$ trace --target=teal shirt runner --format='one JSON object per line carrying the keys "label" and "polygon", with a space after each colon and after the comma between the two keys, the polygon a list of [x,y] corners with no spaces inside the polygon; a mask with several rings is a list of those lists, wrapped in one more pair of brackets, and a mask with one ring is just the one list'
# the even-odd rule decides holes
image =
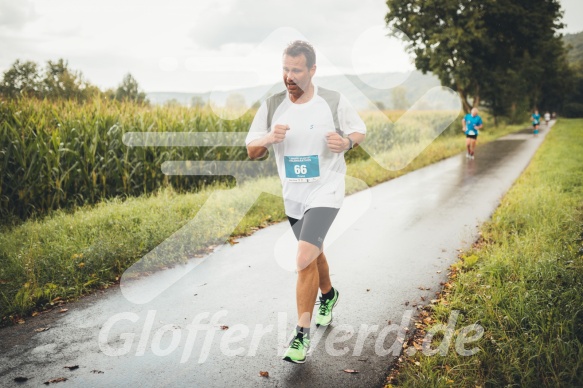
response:
{"label": "teal shirt runner", "polygon": [[532,114],[532,121],[533,125],[538,125],[540,122],[541,115],[537,113],[536,114]]}
{"label": "teal shirt runner", "polygon": [[473,116],[469,113],[467,114],[466,114],[464,118],[466,125],[466,129],[465,134],[468,135],[478,135],[479,131],[478,130],[475,126],[479,126],[483,124],[481,117],[479,115]]}

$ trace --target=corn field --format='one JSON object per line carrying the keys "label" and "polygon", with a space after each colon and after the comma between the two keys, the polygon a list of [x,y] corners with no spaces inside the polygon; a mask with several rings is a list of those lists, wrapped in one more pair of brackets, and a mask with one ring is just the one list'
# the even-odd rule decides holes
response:
{"label": "corn field", "polygon": [[247,156],[244,144],[240,147],[129,147],[122,143],[123,134],[129,132],[243,132],[247,131],[252,119],[251,113],[233,121],[222,120],[207,111],[176,107],[147,108],[132,104],[98,99],[82,105],[72,101],[53,102],[30,99],[0,101],[0,215],[3,219],[10,215],[24,219],[32,215],[41,215],[55,209],[96,203],[106,198],[134,196],[152,192],[163,186],[171,185],[179,191],[196,189],[211,182],[231,179],[227,177],[165,176],[160,167],[164,161],[177,160],[245,160]]}
{"label": "corn field", "polygon": [[[192,191],[214,182],[233,182],[229,176],[214,176],[210,170],[208,176],[165,175],[161,167],[165,161],[235,161],[234,169],[246,170],[250,164],[236,162],[247,160],[247,154],[243,142],[238,146],[195,145],[186,147],[172,146],[127,147],[123,142],[123,135],[129,132],[247,132],[253,118],[253,111],[235,120],[222,120],[209,110],[180,107],[145,107],[130,103],[96,99],[83,105],[70,100],[51,101],[21,98],[13,100],[0,101],[0,217],[4,220],[44,215],[52,210],[94,204],[107,198],[136,196],[153,192],[162,187],[170,185],[177,191]],[[380,153],[398,143],[415,141],[413,126],[421,127],[427,123],[410,123],[406,126],[392,125],[383,113],[375,112],[362,114],[370,131],[366,141]],[[260,163],[253,166],[254,174],[268,175],[276,172],[271,159],[269,163]],[[360,148],[346,154],[347,161],[368,158],[368,154]],[[390,120],[396,120],[399,112],[391,112]],[[429,113],[423,116],[435,120],[436,116]],[[393,126],[387,133],[387,126]]]}

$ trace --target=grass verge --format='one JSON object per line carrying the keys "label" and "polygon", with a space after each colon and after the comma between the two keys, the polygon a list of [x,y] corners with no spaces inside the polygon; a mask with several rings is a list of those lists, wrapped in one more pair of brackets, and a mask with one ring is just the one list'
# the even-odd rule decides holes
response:
{"label": "grass verge", "polygon": [[[472,345],[480,349],[475,355],[461,356],[452,339],[445,356],[422,351],[411,356],[404,352],[394,372],[389,376],[387,386],[418,387],[553,386],[583,386],[583,120],[561,120],[547,137],[531,163],[504,198],[491,220],[482,226],[482,237],[452,268],[449,282],[445,286],[440,299],[429,312],[422,312],[417,332],[404,347],[422,349],[422,338],[436,325],[447,323],[452,312],[460,311],[456,328],[478,323],[484,330],[483,337]],[[438,340],[431,348],[439,346]]]}
{"label": "grass verge", "polygon": [[[174,257],[180,262],[202,253],[210,246],[248,234],[271,223],[285,219],[279,178],[271,177],[248,182],[238,187],[230,188],[224,185],[213,185],[193,194],[178,194],[167,188],[154,194],[125,200],[109,200],[94,206],[79,208],[75,212],[57,211],[42,220],[30,220],[17,227],[0,229],[0,325],[19,321],[35,310],[50,308],[53,304],[82,295],[96,288],[106,287],[118,281],[125,270],[148,252],[156,247],[193,218],[212,195],[212,205],[207,204],[209,217],[218,217],[232,222],[243,211],[245,215],[234,231],[221,229],[200,228],[190,242],[183,245]],[[356,157],[348,166],[348,175],[359,179],[372,186],[464,151],[465,144],[463,136],[441,136],[427,147],[422,153],[403,169],[396,171],[387,171],[373,160]],[[519,126],[502,126],[481,133],[480,143],[484,143],[519,129]],[[354,184],[349,179],[346,193],[352,193],[364,188],[362,184]],[[163,267],[175,263],[166,261],[153,264]],[[350,152],[364,152],[358,149]]]}

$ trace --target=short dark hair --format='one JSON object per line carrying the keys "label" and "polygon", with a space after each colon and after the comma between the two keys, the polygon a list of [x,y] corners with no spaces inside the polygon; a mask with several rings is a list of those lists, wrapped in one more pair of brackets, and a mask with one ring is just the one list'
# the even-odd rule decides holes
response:
{"label": "short dark hair", "polygon": [[286,48],[283,53],[283,55],[288,55],[292,57],[296,57],[301,54],[305,55],[307,68],[311,69],[316,62],[316,58],[315,51],[312,45],[305,41],[297,40],[290,43]]}

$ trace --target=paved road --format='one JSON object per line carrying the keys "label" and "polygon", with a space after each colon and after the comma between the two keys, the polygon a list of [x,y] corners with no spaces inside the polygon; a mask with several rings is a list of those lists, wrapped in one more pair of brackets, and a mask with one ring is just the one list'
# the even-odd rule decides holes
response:
{"label": "paved road", "polygon": [[[155,387],[167,386],[210,387],[239,386],[382,387],[388,367],[394,358],[390,351],[401,347],[397,338],[413,321],[407,318],[417,310],[412,306],[427,304],[446,278],[448,266],[456,260],[457,249],[468,247],[477,237],[477,225],[489,218],[502,196],[527,165],[548,131],[544,130],[536,139],[526,130],[480,147],[474,161],[459,155],[348,197],[329,236],[326,249],[334,285],[341,292],[333,325],[313,331],[312,354],[305,365],[295,365],[279,360],[295,322],[295,273],[287,268],[293,267],[294,243],[288,224],[281,223],[259,231],[235,245],[221,247],[158,297],[145,305],[128,302],[118,287],[102,294],[98,293],[68,305],[69,312],[45,314],[21,325],[0,331],[0,386],[15,386],[15,376],[29,377],[26,386],[41,386],[44,381],[60,377],[69,378],[62,386],[107,387],[124,385]],[[144,278],[142,286],[146,288],[164,274]],[[78,369],[70,371],[63,366],[79,365]],[[35,332],[38,327],[50,327],[49,331]],[[259,371],[267,371],[270,377],[259,377]],[[345,369],[359,370],[358,374],[345,373]]]}

